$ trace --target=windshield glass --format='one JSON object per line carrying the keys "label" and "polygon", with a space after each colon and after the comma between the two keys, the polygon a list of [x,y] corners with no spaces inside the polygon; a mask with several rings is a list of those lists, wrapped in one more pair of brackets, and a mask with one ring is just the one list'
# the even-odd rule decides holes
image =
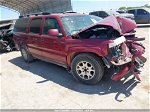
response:
{"label": "windshield glass", "polygon": [[146,11],[150,13],[150,9],[149,8],[145,8]]}
{"label": "windshield glass", "polygon": [[67,16],[61,17],[61,20],[67,34],[68,35],[72,35],[85,28],[101,20],[101,18],[93,16],[87,15],[81,15],[77,16]]}

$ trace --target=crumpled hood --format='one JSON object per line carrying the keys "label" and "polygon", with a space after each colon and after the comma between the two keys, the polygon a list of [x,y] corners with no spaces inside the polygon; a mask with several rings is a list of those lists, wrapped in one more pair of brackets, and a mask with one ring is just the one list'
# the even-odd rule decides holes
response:
{"label": "crumpled hood", "polygon": [[132,20],[124,17],[118,17],[116,18],[120,26],[122,34],[124,34],[129,32],[135,29],[137,26],[135,22],[135,21]]}
{"label": "crumpled hood", "polygon": [[122,31],[118,22],[115,16],[110,16],[106,18],[97,23],[99,25],[104,25],[113,27],[113,29],[117,30],[121,35],[122,33]]}
{"label": "crumpled hood", "polygon": [[136,24],[135,21],[132,20],[127,18],[118,16],[119,17],[112,16],[110,16],[102,20],[98,23],[97,24],[101,25],[105,25],[110,26],[114,28],[116,30],[121,34],[123,34],[131,31],[135,29],[136,28]]}
{"label": "crumpled hood", "polygon": [[132,20],[124,17],[118,17],[120,16],[117,17],[113,16],[109,16],[99,22],[84,29],[74,35],[75,36],[80,33],[89,29],[89,28],[93,28],[91,27],[102,25],[114,27],[112,28],[116,30],[122,35],[131,31],[135,29],[136,28],[136,24],[135,21]]}

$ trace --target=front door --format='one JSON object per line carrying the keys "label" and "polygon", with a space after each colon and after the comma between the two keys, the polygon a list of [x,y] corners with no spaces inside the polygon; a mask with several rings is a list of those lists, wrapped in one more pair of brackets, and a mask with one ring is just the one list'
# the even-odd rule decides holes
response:
{"label": "front door", "polygon": [[62,34],[61,30],[57,21],[55,18],[46,18],[44,23],[43,32],[43,33],[41,37],[42,52],[42,56],[49,60],[60,63],[61,64],[65,64],[66,60],[65,45],[65,39],[62,37],[64,36],[60,37],[56,36],[48,35],[48,30],[53,29],[58,29],[59,33]]}

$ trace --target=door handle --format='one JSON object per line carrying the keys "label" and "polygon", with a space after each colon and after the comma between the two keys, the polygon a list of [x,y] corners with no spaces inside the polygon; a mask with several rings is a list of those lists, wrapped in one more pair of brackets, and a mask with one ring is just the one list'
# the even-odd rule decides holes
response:
{"label": "door handle", "polygon": [[65,43],[65,42],[61,40],[57,40],[53,42],[56,43],[61,43],[61,44]]}
{"label": "door handle", "polygon": [[35,38],[33,38],[34,41],[35,39],[35,41],[39,39]]}

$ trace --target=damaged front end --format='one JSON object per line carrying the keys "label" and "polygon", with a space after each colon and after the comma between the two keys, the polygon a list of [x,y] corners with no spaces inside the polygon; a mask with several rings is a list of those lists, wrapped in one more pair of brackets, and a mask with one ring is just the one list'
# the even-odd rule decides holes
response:
{"label": "damaged front end", "polygon": [[139,69],[144,66],[144,64],[146,60],[142,55],[144,53],[145,49],[143,45],[142,44],[138,44],[138,43],[134,41],[130,41],[126,40],[124,36],[117,38],[113,43],[109,43],[109,47],[108,54],[106,57],[112,65],[118,67],[119,69],[120,70],[112,75],[112,80],[120,80],[123,76],[129,72],[133,72],[131,73],[134,74],[137,79],[140,80],[139,76],[137,75],[140,74],[140,70]]}
{"label": "damaged front end", "polygon": [[112,41],[112,42],[108,44],[109,48],[108,50],[108,54],[106,57],[110,63],[114,66],[117,66],[119,69],[119,71],[118,71],[112,75],[111,79],[116,81],[119,80],[125,75],[129,72],[131,72],[140,82],[140,76],[139,78],[140,71],[139,69],[144,66],[145,61],[146,63],[146,57],[145,59],[142,55],[145,51],[145,47],[140,43],[136,42],[144,40],[144,38],[139,38],[135,37],[135,35],[133,31],[136,26],[137,25],[133,22],[125,18],[119,18],[119,17],[115,19],[118,21],[120,28],[118,31],[122,30],[121,31],[120,33],[121,37],[118,37]]}
{"label": "damaged front end", "polygon": [[107,49],[107,53],[104,57],[103,55],[103,60],[105,64],[109,69],[111,67],[109,66],[114,66],[118,68],[120,70],[118,71],[112,75],[112,80],[116,80],[114,81],[120,80],[123,76],[129,72],[132,72],[139,81],[140,79],[138,75],[140,74],[140,68],[143,67],[146,60],[142,55],[145,51],[145,47],[141,44],[136,41],[141,41],[145,39],[143,38],[139,38],[135,37],[135,33],[136,23],[133,21],[129,19],[122,17],[117,17],[111,16],[104,19],[100,21],[100,22],[81,31],[77,34],[76,35],[77,38],[86,39],[93,39],[93,38],[97,39],[101,39],[101,41],[107,41],[107,46],[104,47],[108,47]]}

